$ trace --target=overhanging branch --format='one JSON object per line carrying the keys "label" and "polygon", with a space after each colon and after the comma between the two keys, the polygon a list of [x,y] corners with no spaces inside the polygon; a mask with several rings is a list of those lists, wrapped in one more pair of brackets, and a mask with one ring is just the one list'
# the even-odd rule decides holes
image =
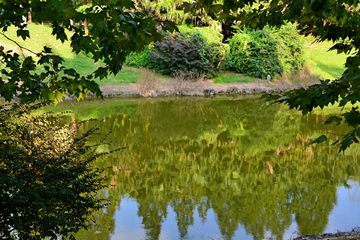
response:
{"label": "overhanging branch", "polygon": [[37,55],[39,54],[27,48],[22,46],[14,40],[5,35],[3,32],[0,32],[0,34],[10,41],[16,44],[20,49],[24,58],[25,58],[25,56],[23,52],[23,49],[35,55]]}

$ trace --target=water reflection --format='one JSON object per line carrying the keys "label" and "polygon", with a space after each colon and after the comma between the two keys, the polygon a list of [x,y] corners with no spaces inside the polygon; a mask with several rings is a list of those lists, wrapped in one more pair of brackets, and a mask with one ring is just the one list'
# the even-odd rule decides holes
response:
{"label": "water reflection", "polygon": [[[347,130],[345,126],[340,126],[330,136],[330,141],[316,146],[308,146],[308,142],[320,134],[330,131],[328,127],[321,125],[322,116],[310,115],[303,118],[296,112],[291,112],[282,106],[274,105],[268,106],[256,98],[235,100],[225,99],[182,99],[159,101],[152,100],[125,102],[108,101],[106,105],[99,102],[83,104],[81,108],[74,106],[76,119],[95,117],[99,119],[105,118],[101,126],[101,133],[112,132],[107,139],[117,144],[103,146],[102,151],[127,146],[125,150],[98,160],[97,167],[105,169],[104,174],[108,179],[109,188],[100,193],[103,197],[108,198],[113,202],[107,209],[100,211],[91,219],[93,225],[89,230],[78,233],[78,239],[111,239],[118,221],[115,216],[121,209],[121,199],[127,197],[137,202],[137,215],[142,221],[142,226],[145,231],[146,239],[160,239],[165,232],[163,225],[169,215],[169,206],[174,215],[178,234],[176,239],[190,239],[189,230],[199,218],[204,223],[215,220],[222,239],[235,239],[236,233],[241,229],[254,239],[265,239],[269,234],[276,239],[283,239],[286,231],[295,223],[300,234],[312,234],[324,232],[329,222],[329,216],[337,204],[337,187],[342,186],[348,187],[349,180],[359,181],[359,150],[356,145],[343,154],[337,154],[337,148],[328,146],[343,132]],[[73,106],[64,105],[59,107],[68,109]],[[85,127],[90,127],[92,121]],[[102,136],[95,140],[100,141]]]}

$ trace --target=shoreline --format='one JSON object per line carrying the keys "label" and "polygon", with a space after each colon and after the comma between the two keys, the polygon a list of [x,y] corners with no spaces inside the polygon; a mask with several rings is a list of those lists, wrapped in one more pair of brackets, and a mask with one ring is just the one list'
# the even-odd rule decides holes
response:
{"label": "shoreline", "polygon": [[[299,83],[275,82],[267,83],[261,80],[255,82],[245,83],[214,83],[209,80],[204,80],[195,82],[189,81],[169,80],[171,81],[154,82],[156,81],[149,82],[145,82],[134,84],[112,85],[100,86],[100,90],[102,91],[104,97],[154,97],[152,98],[171,96],[210,96],[222,94],[238,94],[245,95],[252,94],[279,93],[300,88],[306,88],[315,83]],[[70,95],[66,100],[74,99]],[[89,96],[95,96],[95,95],[89,92]]]}
{"label": "shoreline", "polygon": [[310,235],[305,235],[294,238],[292,239],[295,240],[313,240],[317,239],[336,240],[343,240],[347,239],[354,240],[359,240],[360,238],[360,228],[358,227],[353,229],[352,230],[352,231],[343,232],[331,233],[318,234]]}
{"label": "shoreline", "polygon": [[[139,83],[111,85],[99,86],[104,98],[111,97],[137,97],[152,98],[163,97],[186,96],[210,96],[230,94],[231,95],[247,95],[273,93],[282,93],[293,89],[306,88],[318,82],[304,83],[291,83],[280,81],[272,82],[268,83],[262,80],[258,80],[254,82],[244,83],[237,82],[229,83],[215,83],[211,80],[188,81],[184,81],[173,79],[166,79],[161,81],[157,80],[145,81]],[[76,100],[76,96],[66,93],[68,97],[63,97],[64,101]],[[89,91],[87,97],[92,97],[96,98],[95,94]]]}

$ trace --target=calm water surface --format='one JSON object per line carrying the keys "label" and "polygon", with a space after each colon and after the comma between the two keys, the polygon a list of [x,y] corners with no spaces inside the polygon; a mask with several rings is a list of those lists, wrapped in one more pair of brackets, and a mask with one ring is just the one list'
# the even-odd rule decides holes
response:
{"label": "calm water surface", "polygon": [[[67,120],[80,120],[94,118],[103,120],[99,128],[101,133],[94,141],[99,143],[110,130],[107,141],[113,141],[113,145],[105,145],[100,148],[100,152],[122,147],[128,148],[97,160],[95,166],[104,170],[103,174],[107,179],[109,187],[101,192],[99,197],[111,199],[111,205],[95,214],[92,221],[97,223],[86,231],[79,232],[78,239],[267,239],[288,239],[299,234],[311,234],[349,230],[360,225],[360,172],[359,147],[355,146],[343,153],[338,154],[339,147],[329,145],[349,129],[343,125],[336,127],[321,124],[326,116],[310,115],[303,117],[297,112],[289,111],[284,106],[274,105],[267,106],[263,101],[256,98],[231,99],[223,98],[181,98],[162,100],[145,99],[139,100],[109,99],[105,101],[69,102],[61,104],[56,110],[73,110],[74,114]],[[329,142],[308,146],[309,141],[324,133],[328,134]],[[85,123],[84,129],[93,126],[94,122]]]}

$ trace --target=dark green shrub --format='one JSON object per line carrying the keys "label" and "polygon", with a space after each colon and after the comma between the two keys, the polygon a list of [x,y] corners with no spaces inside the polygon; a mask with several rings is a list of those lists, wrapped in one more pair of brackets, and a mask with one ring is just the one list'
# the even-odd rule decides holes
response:
{"label": "dark green shrub", "polygon": [[228,46],[228,44],[224,44],[222,41],[224,36],[220,33],[220,29],[213,26],[203,27],[190,27],[186,25],[183,25],[179,27],[179,31],[190,37],[193,36],[199,36],[204,39],[205,39],[205,45],[209,47],[213,48],[217,50],[217,58],[220,59],[220,64],[218,69],[216,70],[224,70],[225,66],[226,50]]}
{"label": "dark green shrub", "polygon": [[209,78],[216,76],[222,61],[222,54],[220,50],[217,46],[208,46],[205,39],[199,34],[194,33],[193,35],[189,36],[182,33],[177,33],[173,34],[170,34],[165,37],[162,42],[158,42],[154,43],[154,47],[150,52],[152,59],[152,65],[154,69],[163,74],[173,76],[180,75],[187,79],[194,79],[201,76]]}
{"label": "dark green shrub", "polygon": [[138,68],[144,67],[142,68],[150,68],[151,66],[151,56],[149,52],[150,48],[150,46],[148,46],[145,50],[139,53],[133,52],[132,52],[127,56],[125,61],[124,64],[126,66]]}
{"label": "dark green shrub", "polygon": [[91,129],[83,135],[78,136],[79,124],[74,123],[60,127],[58,118],[48,115],[35,116],[27,113],[28,108],[19,107],[7,109],[0,106],[0,232],[0,239],[13,239],[15,235],[20,239],[43,239],[47,237],[56,240],[60,236],[64,237],[87,226],[87,216],[93,211],[101,208],[104,204],[95,197],[94,193],[102,188],[102,179],[97,169],[93,169],[89,166],[97,156],[92,149],[85,144],[94,132],[95,128]]}
{"label": "dark green shrub", "polygon": [[303,64],[303,43],[300,36],[296,30],[296,26],[292,24],[287,24],[278,29],[266,27],[261,30],[253,30],[247,28],[243,30],[238,29],[237,33],[229,40],[230,49],[227,58],[227,62],[228,66],[236,71],[250,76],[259,77],[265,79],[269,75],[272,77],[277,77],[281,75],[285,72],[289,72],[293,70],[300,70]]}

